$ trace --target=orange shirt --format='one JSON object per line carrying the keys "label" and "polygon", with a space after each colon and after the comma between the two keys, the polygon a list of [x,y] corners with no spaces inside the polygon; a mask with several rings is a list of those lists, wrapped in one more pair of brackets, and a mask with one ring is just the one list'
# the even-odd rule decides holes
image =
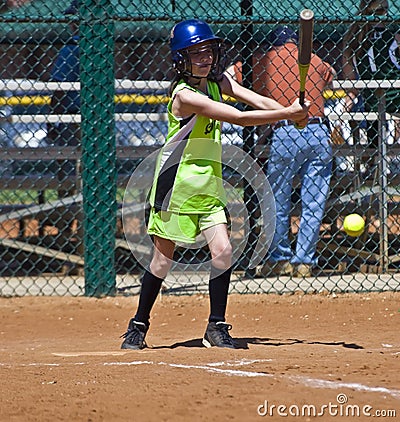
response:
{"label": "orange shirt", "polygon": [[[253,90],[260,94],[274,99],[284,106],[288,106],[298,98],[300,86],[299,81],[299,75],[297,61],[298,53],[297,46],[293,43],[289,42],[281,46],[274,47],[264,53],[257,52],[253,58]],[[331,83],[335,75],[335,71],[331,66],[316,55],[312,54],[306,85],[306,92],[305,96],[311,103],[309,115],[313,117],[324,117],[324,104],[323,91],[329,83]],[[240,62],[235,65],[235,77],[240,84],[242,80],[241,73],[241,64]]]}

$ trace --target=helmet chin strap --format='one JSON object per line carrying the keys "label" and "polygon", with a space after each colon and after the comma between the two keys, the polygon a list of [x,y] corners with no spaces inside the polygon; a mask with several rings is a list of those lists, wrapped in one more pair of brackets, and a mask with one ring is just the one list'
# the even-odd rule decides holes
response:
{"label": "helmet chin strap", "polygon": [[194,85],[198,85],[200,84],[203,77],[193,75],[192,72],[192,65],[190,60],[190,72],[187,70],[186,69],[183,73],[186,77],[191,78],[197,80],[194,84]]}
{"label": "helmet chin strap", "polygon": [[194,83],[194,85],[198,85],[200,84],[202,79],[203,79],[203,77],[193,76],[194,75],[190,76],[190,78],[195,79],[197,80]]}

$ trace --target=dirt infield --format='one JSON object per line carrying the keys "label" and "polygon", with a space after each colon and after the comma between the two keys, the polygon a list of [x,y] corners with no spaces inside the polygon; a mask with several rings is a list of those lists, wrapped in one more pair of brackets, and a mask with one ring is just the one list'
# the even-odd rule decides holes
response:
{"label": "dirt infield", "polygon": [[151,347],[142,351],[124,351],[119,349],[123,334],[138,297],[90,298],[33,297],[0,299],[0,421],[212,421],[303,420],[371,420],[372,415],[393,421],[400,419],[400,293],[387,293],[320,295],[231,295],[228,308],[228,320],[233,326],[232,333],[241,348],[234,350],[202,348],[201,341],[208,311],[208,296],[165,296],[159,299],[155,307],[148,336]]}

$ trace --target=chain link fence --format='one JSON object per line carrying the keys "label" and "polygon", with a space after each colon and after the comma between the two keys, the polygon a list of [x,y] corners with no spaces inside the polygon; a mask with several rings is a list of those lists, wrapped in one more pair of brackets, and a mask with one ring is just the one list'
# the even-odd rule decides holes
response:
{"label": "chain link fence", "polygon": [[[151,246],[145,228],[146,202],[154,159],[166,136],[168,89],[173,73],[168,42],[171,28],[178,21],[195,17],[207,21],[218,36],[226,40],[228,64],[242,61],[244,85],[257,84],[253,77],[254,57],[268,50],[271,31],[281,24],[297,31],[300,10],[311,7],[315,15],[313,51],[336,70],[336,80],[324,93],[325,114],[341,145],[334,144],[329,194],[319,234],[315,265],[311,276],[297,277],[259,273],[265,263],[268,240],[263,233],[266,223],[259,195],[271,147],[271,127],[243,128],[228,124],[223,125],[223,169],[229,201],[228,207],[231,236],[236,255],[231,290],[238,293],[259,292],[373,291],[399,290],[400,176],[400,6],[395,2],[361,0],[361,5],[348,0],[263,2],[248,0],[219,2],[92,0],[79,2],[39,0],[0,15],[0,58],[1,62],[0,133],[2,156],[0,163],[0,295],[81,295],[136,294],[140,287],[140,277],[151,256]],[[175,251],[177,264],[165,282],[164,293],[186,294],[207,291],[208,275],[200,266],[209,259],[207,248],[200,242],[196,250],[180,244]],[[297,177],[293,185],[289,229],[291,248],[295,248],[301,213],[301,182]],[[348,236],[343,229],[344,216],[356,212],[365,218],[366,228],[359,237]],[[355,100],[352,109],[344,108],[349,97]],[[347,70],[350,63],[358,63],[353,74]],[[232,99],[225,98],[232,106],[243,107]]]}

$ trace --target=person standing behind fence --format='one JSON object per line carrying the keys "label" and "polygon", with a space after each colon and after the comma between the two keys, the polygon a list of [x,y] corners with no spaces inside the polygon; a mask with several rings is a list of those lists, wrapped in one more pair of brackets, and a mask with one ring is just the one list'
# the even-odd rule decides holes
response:
{"label": "person standing behind fence", "polygon": [[[397,26],[389,25],[385,22],[371,22],[357,21],[352,24],[344,37],[343,60],[343,78],[353,80],[357,79],[364,80],[374,79],[383,80],[400,80],[400,33]],[[363,96],[366,112],[378,112],[379,97],[374,89],[349,89],[346,99],[346,111],[350,111],[359,93]],[[389,5],[388,0],[361,0],[358,10],[358,15],[384,17],[388,15]],[[400,118],[400,89],[385,89],[386,105],[386,111]],[[367,131],[368,145],[373,148],[378,148],[378,141],[379,125],[377,120],[368,123]],[[398,120],[395,125],[394,139],[398,141],[400,134],[400,126]]]}
{"label": "person standing behind fence", "polygon": [[[311,276],[313,266],[317,263],[316,250],[319,233],[329,189],[332,166],[332,149],[330,143],[330,131],[329,122],[324,115],[324,104],[323,91],[332,81],[335,75],[334,69],[313,53],[310,65],[306,87],[307,97],[311,102],[308,126],[300,131],[291,120],[282,120],[273,125],[272,144],[267,166],[267,177],[275,197],[276,211],[276,225],[274,237],[269,249],[268,260],[261,270],[261,275],[292,275],[298,277]],[[257,59],[253,61],[253,88],[256,92],[270,97],[284,105],[292,103],[299,93],[299,78],[297,62],[298,54],[298,34],[289,27],[279,25],[270,35],[266,53],[257,52]],[[292,185],[296,175],[300,175],[301,187],[301,215],[295,251],[293,253],[289,237]],[[228,72],[241,81],[240,63],[230,68]]]}
{"label": "person standing behind fence", "polygon": [[[10,135],[11,131],[12,123],[12,114],[13,110],[12,106],[8,104],[8,100],[12,95],[12,91],[3,91],[2,94],[0,109],[0,148],[6,148],[14,145],[12,143],[12,135]],[[8,174],[12,173],[13,161],[11,160],[0,160],[0,175]]]}
{"label": "person standing behind fence", "polygon": [[[51,69],[50,76],[51,81],[60,82],[77,82],[80,80],[79,59],[79,46],[78,23],[74,21],[70,23],[71,37],[66,45],[61,48]],[[59,122],[47,124],[48,136],[50,143],[61,147],[70,146],[76,146],[80,145],[80,124],[73,121],[68,123]],[[73,90],[64,91],[62,90],[55,90],[52,95],[50,108],[52,113],[60,115],[71,114],[80,114],[80,96],[79,91]],[[58,197],[61,199],[72,195],[76,193],[76,187],[70,188],[68,186],[70,176],[76,176],[77,167],[74,161],[68,160],[59,160],[57,172],[58,179],[61,186],[58,190]],[[56,225],[65,237],[69,237],[71,222],[69,221],[63,222],[61,217]],[[64,12],[64,16],[78,15],[79,1],[73,0],[68,8]],[[62,187],[63,184],[67,184],[66,188]]]}
{"label": "person standing behind fence", "polygon": [[[153,237],[154,249],[150,265],[143,275],[138,307],[135,315],[129,322],[121,349],[141,349],[146,346],[145,337],[149,327],[150,313],[161,288],[162,283],[172,265],[176,242],[194,243],[198,234],[203,233],[211,252],[211,272],[209,282],[210,312],[203,343],[207,347],[236,348],[235,343],[229,333],[231,326],[225,322],[225,316],[231,272],[232,247],[229,239],[225,210],[226,200],[222,182],[221,145],[221,120],[240,125],[260,125],[283,119],[304,120],[307,116],[309,102],[302,108],[297,100],[286,108],[275,101],[257,94],[243,87],[222,73],[224,58],[223,40],[215,35],[209,26],[203,21],[193,19],[177,23],[171,31],[170,46],[176,76],[171,85],[171,94],[168,109],[169,124],[167,138],[158,160],[150,198],[151,208],[147,232]],[[222,102],[222,93],[248,104],[257,110],[242,111]]]}

